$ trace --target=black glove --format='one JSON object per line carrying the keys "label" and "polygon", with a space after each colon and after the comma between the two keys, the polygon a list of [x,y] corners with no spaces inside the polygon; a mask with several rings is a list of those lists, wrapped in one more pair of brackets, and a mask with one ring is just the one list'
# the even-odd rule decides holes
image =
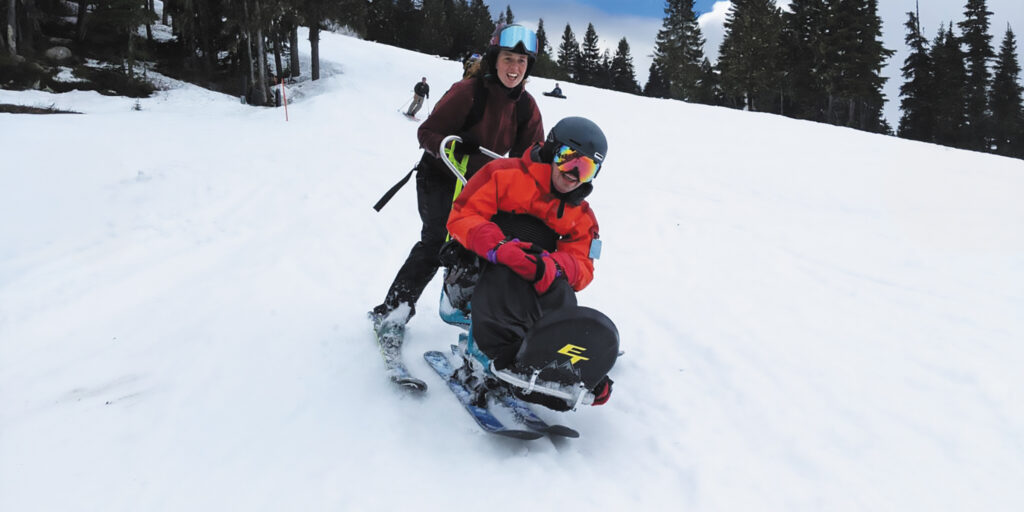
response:
{"label": "black glove", "polygon": [[613,382],[609,377],[605,376],[597,384],[592,391],[595,396],[593,403],[590,405],[597,406],[605,404],[609,399],[612,392],[612,386]]}
{"label": "black glove", "polygon": [[454,148],[454,152],[461,157],[462,156],[479,153],[480,147],[479,140],[474,136],[466,132],[458,134],[462,142],[456,142]]}

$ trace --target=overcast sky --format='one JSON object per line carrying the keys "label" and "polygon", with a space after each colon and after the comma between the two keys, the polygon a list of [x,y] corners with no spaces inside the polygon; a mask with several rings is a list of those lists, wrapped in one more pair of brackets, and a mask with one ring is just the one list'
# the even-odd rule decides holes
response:
{"label": "overcast sky", "polygon": [[[588,23],[593,23],[602,45],[614,52],[620,38],[626,37],[630,45],[637,77],[641,85],[646,82],[654,48],[655,38],[661,27],[664,14],[664,0],[635,0],[623,1],[601,0],[492,0],[488,3],[495,17],[510,5],[517,22],[536,28],[538,19],[543,19],[552,51],[556,51],[566,24],[570,24],[578,40],[582,41]],[[890,78],[885,90],[888,100],[885,110],[886,117],[895,129],[898,118],[898,90],[902,80],[900,69],[907,54],[904,42],[906,13],[915,9],[915,0],[879,0],[879,13],[883,21],[883,37],[886,47],[897,52],[888,62],[882,74]],[[1007,23],[1011,24],[1018,41],[1019,58],[1024,65],[1024,42],[1020,41],[1024,32],[1024,0],[988,0],[987,5],[992,12],[990,33],[993,37],[993,48],[997,53],[1006,31]],[[695,0],[695,9],[701,14],[700,23],[706,42],[704,51],[714,62],[723,36],[722,25],[730,5],[729,1]],[[934,38],[940,24],[961,22],[967,0],[920,0],[920,18],[925,33],[929,40]],[[777,0],[781,6],[788,5],[789,0]]]}

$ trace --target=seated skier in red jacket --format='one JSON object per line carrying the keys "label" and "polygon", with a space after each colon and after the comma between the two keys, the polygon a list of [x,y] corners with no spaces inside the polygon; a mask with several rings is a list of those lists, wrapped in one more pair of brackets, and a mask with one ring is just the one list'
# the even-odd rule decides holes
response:
{"label": "seated skier in red jacket", "polygon": [[[552,129],[543,145],[536,145],[521,157],[495,160],[483,167],[471,178],[453,206],[446,226],[453,237],[465,247],[488,261],[484,266],[472,296],[472,335],[480,351],[494,362],[494,369],[501,370],[514,364],[520,346],[531,327],[547,313],[576,305],[576,294],[593,280],[594,261],[599,251],[598,222],[586,198],[593,190],[592,181],[599,171],[607,149],[606,139],[598,126],[585,118],[571,117],[562,120]],[[611,381],[605,374],[607,367],[592,390],[594,406],[602,404],[610,397]]]}

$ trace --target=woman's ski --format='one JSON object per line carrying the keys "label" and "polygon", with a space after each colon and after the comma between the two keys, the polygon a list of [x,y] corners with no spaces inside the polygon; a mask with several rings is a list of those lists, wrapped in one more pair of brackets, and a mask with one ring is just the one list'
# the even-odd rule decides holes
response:
{"label": "woman's ski", "polygon": [[401,352],[401,347],[404,337],[404,324],[394,323],[374,324],[375,337],[381,352],[389,378],[404,389],[419,392],[424,392],[428,388],[425,382],[412,376],[402,361]]}

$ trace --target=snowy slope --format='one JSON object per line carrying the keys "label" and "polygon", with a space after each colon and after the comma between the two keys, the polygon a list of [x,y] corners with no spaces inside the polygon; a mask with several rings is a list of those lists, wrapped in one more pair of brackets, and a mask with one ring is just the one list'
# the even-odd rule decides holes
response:
{"label": "snowy slope", "polygon": [[551,80],[530,80],[548,127],[567,115],[587,115],[606,129],[611,149],[592,197],[606,246],[593,283],[579,299],[616,320],[626,353],[612,371],[616,390],[609,405],[565,414],[541,413],[582,430],[580,440],[519,442],[483,435],[417,355],[453,343],[458,331],[437,319],[438,279],[430,285],[408,330],[407,362],[432,387],[422,399],[405,396],[387,382],[364,315],[382,296],[419,231],[413,186],[406,186],[380,214],[369,208],[417,160],[416,125],[395,113],[422,75],[433,85],[428,107],[462,74],[459,63],[325,33],[321,49],[326,79],[293,88],[288,123],[282,110],[245,107],[236,99],[177,83],[132,111],[133,100],[80,93],[57,95],[0,90],[0,101],[84,111],[82,116],[0,115],[0,504],[0,510],[755,510],[1021,510],[1024,506],[1024,345],[1024,162],[777,117],[639,97],[562,83],[568,101],[542,97]]}

